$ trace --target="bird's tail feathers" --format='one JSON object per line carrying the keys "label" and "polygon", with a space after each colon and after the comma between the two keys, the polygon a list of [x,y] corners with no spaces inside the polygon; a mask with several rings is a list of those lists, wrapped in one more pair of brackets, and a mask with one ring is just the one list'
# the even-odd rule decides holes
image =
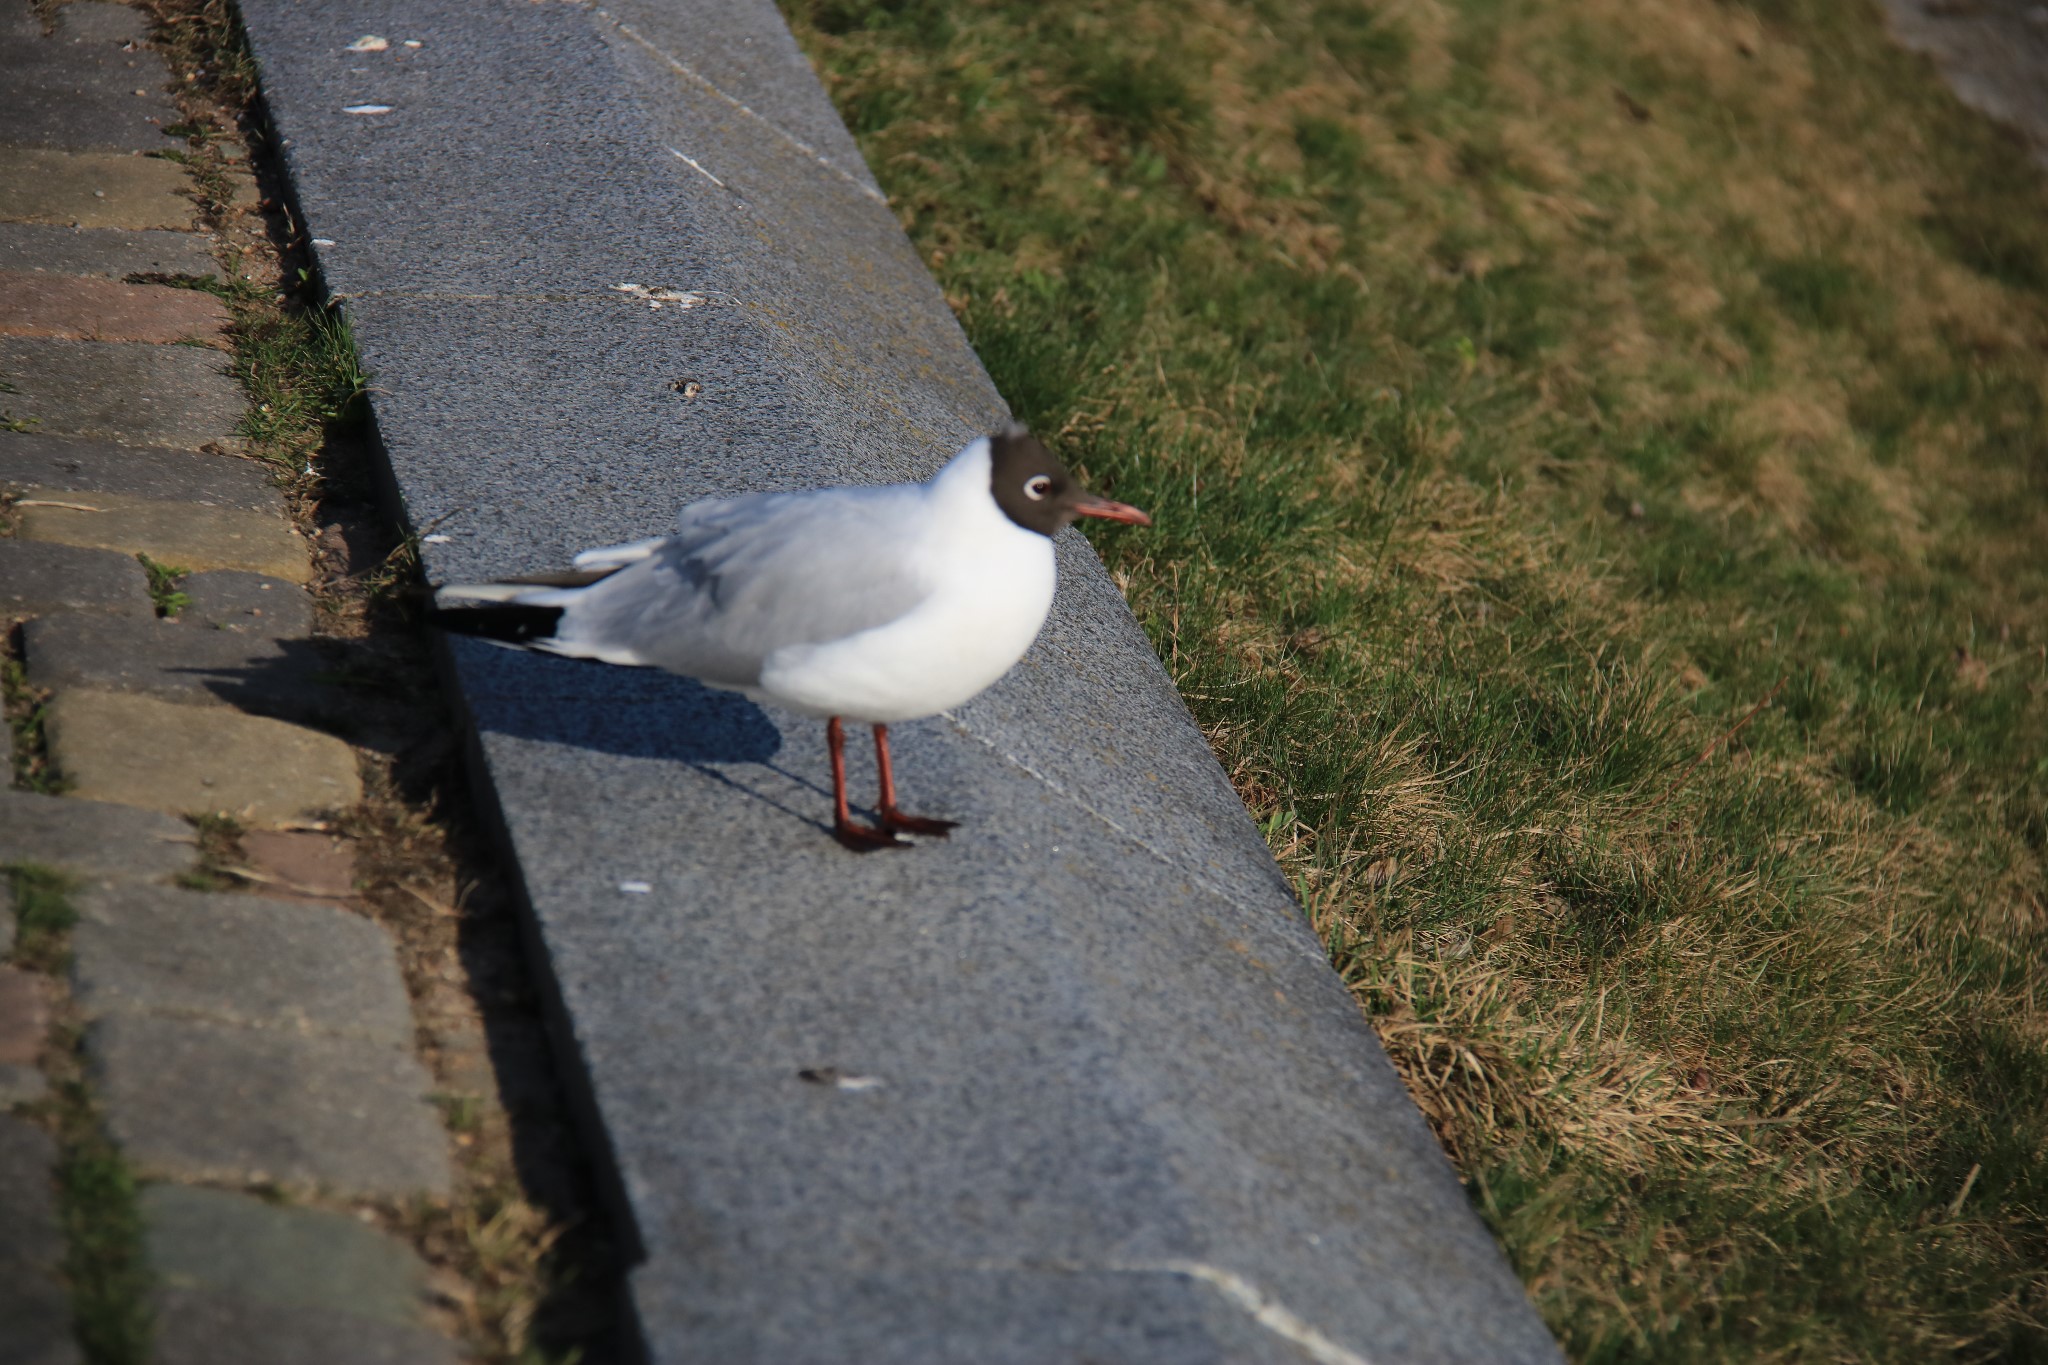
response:
{"label": "bird's tail feathers", "polygon": [[563,616],[579,590],[607,574],[583,572],[481,583],[443,585],[437,590],[429,616],[430,622],[445,631],[529,647],[548,648]]}
{"label": "bird's tail feathers", "polygon": [[584,568],[563,573],[485,583],[446,585],[439,589],[428,615],[429,622],[447,632],[472,636],[512,646],[630,666],[642,665],[645,661],[631,648],[559,635],[565,617],[587,588],[615,572],[622,564],[598,569]]}
{"label": "bird's tail feathers", "polygon": [[453,597],[444,590],[442,598],[476,605],[447,606],[438,601],[429,610],[429,621],[444,631],[487,639],[511,645],[545,648],[551,642],[566,608],[560,605],[547,605],[468,594]]}

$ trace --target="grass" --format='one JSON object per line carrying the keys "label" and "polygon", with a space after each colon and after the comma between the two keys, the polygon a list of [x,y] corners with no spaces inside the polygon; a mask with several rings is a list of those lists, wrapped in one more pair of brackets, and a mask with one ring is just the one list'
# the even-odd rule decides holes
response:
{"label": "grass", "polygon": [[[40,424],[40,419],[26,419],[16,418],[4,405],[0,405],[0,431],[15,433],[30,433]],[[0,395],[19,393],[18,387],[0,377]]]}
{"label": "grass", "polygon": [[[63,1008],[44,1053],[51,1093],[31,1109],[52,1131],[58,1146],[57,1174],[59,1213],[67,1243],[63,1271],[70,1288],[76,1338],[89,1365],[144,1365],[150,1355],[149,1279],[135,1177],[100,1121],[83,1073],[81,1034],[70,1009]],[[30,863],[0,864],[18,923],[11,965],[61,979],[70,963],[69,938],[78,916],[69,899],[76,882],[57,870]]]}
{"label": "grass", "polygon": [[1299,891],[1310,917],[1567,1352],[1577,1361],[2048,1360],[2048,970],[2048,558],[2048,189],[2017,143],[1959,106],[1923,64],[1890,46],[1872,9],[1799,0],[1553,0],[1249,0],[1241,5],[785,0],[786,11],[918,247],[1012,407],[1103,490],[1149,509],[1156,527],[1095,538]]}
{"label": "grass", "polygon": [[9,731],[13,785],[19,789],[50,795],[60,795],[66,785],[50,763],[45,733],[48,693],[31,685],[16,645],[11,640],[6,650],[0,650],[0,709],[4,709]]}
{"label": "grass", "polygon": [[69,966],[68,935],[78,916],[68,900],[74,883],[58,871],[35,864],[9,864],[3,868],[15,913],[17,933],[10,960],[17,967],[54,976],[64,972]]}
{"label": "grass", "polygon": [[64,1270],[71,1287],[77,1339],[90,1365],[144,1365],[150,1358],[152,1316],[149,1307],[150,1279],[136,1181],[117,1145],[107,1135],[82,1081],[71,1077],[56,1084],[59,1143],[60,1214],[68,1242]]}
{"label": "grass", "polygon": [[135,556],[147,574],[148,590],[156,615],[161,618],[176,617],[190,602],[189,595],[181,590],[182,580],[191,572],[183,567],[162,564],[142,552]]}
{"label": "grass", "polygon": [[165,131],[185,138],[185,148],[165,154],[191,172],[205,223],[222,234],[224,270],[216,277],[137,277],[212,292],[229,307],[231,366],[250,402],[237,430],[253,455],[277,466],[286,481],[311,479],[322,447],[330,435],[356,433],[368,420],[368,381],[345,321],[302,267],[281,292],[273,285],[274,247],[244,228],[235,201],[236,179],[248,172],[249,128],[259,126],[257,68],[230,0],[154,0],[146,6],[155,22],[154,40],[181,81],[185,118]]}

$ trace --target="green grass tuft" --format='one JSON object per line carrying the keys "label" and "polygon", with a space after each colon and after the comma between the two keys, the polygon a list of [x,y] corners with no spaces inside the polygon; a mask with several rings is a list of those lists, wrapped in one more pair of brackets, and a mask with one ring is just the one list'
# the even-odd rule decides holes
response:
{"label": "green grass tuft", "polygon": [[68,898],[76,886],[75,881],[57,870],[31,863],[17,863],[0,866],[8,885],[18,929],[11,958],[16,966],[53,975],[62,972],[68,965],[68,935],[77,918]]}
{"label": "green grass tuft", "polygon": [[66,784],[50,765],[44,728],[47,714],[47,694],[31,686],[21,659],[11,650],[0,654],[0,708],[5,711],[9,729],[13,782],[16,788],[51,795],[61,794]]}
{"label": "green grass tuft", "polygon": [[151,1287],[136,1180],[117,1146],[106,1136],[82,1086],[64,1086],[62,1153],[59,1164],[60,1212],[69,1244],[64,1269],[71,1287],[77,1338],[90,1365],[147,1365],[152,1334]]}
{"label": "green grass tuft", "polygon": [[148,589],[157,616],[161,618],[176,617],[189,603],[190,597],[179,589],[182,581],[191,571],[181,567],[161,564],[143,552],[136,555],[148,578]]}

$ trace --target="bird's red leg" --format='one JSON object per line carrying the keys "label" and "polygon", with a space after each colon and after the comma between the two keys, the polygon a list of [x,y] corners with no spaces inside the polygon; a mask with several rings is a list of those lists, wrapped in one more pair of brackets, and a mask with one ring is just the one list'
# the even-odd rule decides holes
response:
{"label": "bird's red leg", "polygon": [[908,847],[908,843],[897,838],[886,828],[880,829],[856,823],[851,816],[847,796],[843,728],[839,717],[828,719],[827,734],[830,763],[834,785],[834,835],[843,845],[858,852],[887,847]]}
{"label": "bird's red leg", "polygon": [[944,837],[958,823],[904,814],[897,807],[886,724],[874,724],[874,730],[880,789],[878,807],[881,825],[887,830]]}

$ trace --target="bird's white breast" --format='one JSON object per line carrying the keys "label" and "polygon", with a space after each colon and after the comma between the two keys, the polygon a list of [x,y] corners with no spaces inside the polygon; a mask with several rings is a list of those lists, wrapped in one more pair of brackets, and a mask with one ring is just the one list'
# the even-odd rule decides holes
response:
{"label": "bird's white breast", "polygon": [[758,690],[773,700],[801,711],[881,724],[919,718],[960,705],[998,680],[1030,647],[1051,608],[1057,579],[1053,542],[1010,521],[989,496],[985,459],[981,472],[951,469],[927,487],[928,513],[900,550],[933,587],[929,595],[908,613],[888,623],[833,641],[784,647],[765,659]]}

